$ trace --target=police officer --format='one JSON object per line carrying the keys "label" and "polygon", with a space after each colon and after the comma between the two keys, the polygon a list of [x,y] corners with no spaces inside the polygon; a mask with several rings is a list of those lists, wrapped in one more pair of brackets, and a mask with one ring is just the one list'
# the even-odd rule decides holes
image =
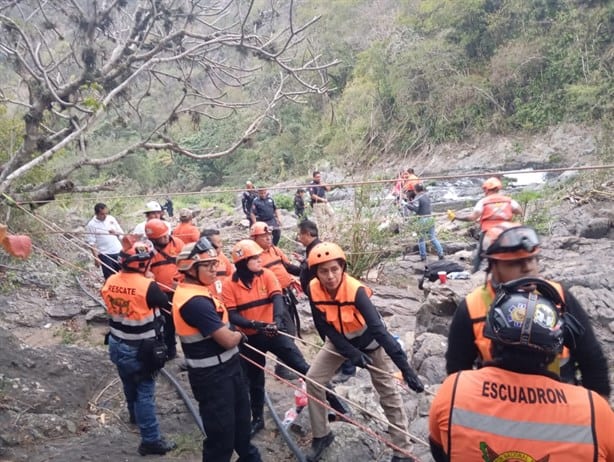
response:
{"label": "police officer", "polygon": [[138,425],[142,441],[138,448],[139,455],[157,454],[162,455],[177,447],[174,443],[165,441],[161,436],[155,408],[155,381],[153,371],[149,369],[140,354],[143,350],[144,342],[153,340],[157,336],[159,313],[159,308],[168,306],[168,299],[155,282],[145,276],[154,253],[152,243],[139,241],[127,250],[120,252],[121,270],[107,279],[101,291],[110,317],[110,334],[108,338],[110,359],[116,366],[122,383],[131,422]]}
{"label": "police officer", "polygon": [[[487,231],[484,238],[484,249],[483,256],[488,260],[487,279],[484,285],[471,292],[459,305],[455,313],[449,330],[448,347],[446,354],[446,367],[448,374],[473,368],[474,364],[480,365],[484,362],[490,360],[490,340],[483,336],[484,320],[500,285],[522,277],[538,277],[538,265],[537,256],[540,250],[540,242],[535,230],[529,227],[503,222]],[[608,398],[610,391],[608,365],[600,345],[597,341],[588,316],[575,297],[565,287],[553,282],[563,300],[566,313],[576,321],[573,325],[577,331],[573,338],[566,336],[564,353],[551,367],[555,372],[559,373],[565,381],[572,382],[576,381],[576,371],[580,372],[582,385]]]}
{"label": "police officer", "polygon": [[[335,243],[323,242],[312,248],[308,258],[309,267],[315,269],[316,277],[310,281],[310,302],[315,325],[321,337],[325,339],[324,347],[318,352],[308,373],[307,392],[311,398],[308,405],[313,437],[310,451],[307,457],[309,462],[317,461],[326,447],[332,443],[334,436],[329,426],[324,408],[320,403],[324,394],[320,385],[326,384],[347,357],[355,366],[366,368],[371,364],[376,367],[368,370],[375,388],[379,394],[382,407],[389,422],[396,426],[389,428],[392,442],[407,453],[412,446],[407,433],[408,421],[400,395],[388,372],[392,372],[391,360],[401,370],[404,379],[410,388],[418,392],[424,391],[423,385],[409,364],[405,352],[387,330],[378,311],[369,299],[373,291],[346,273],[346,259],[343,250]],[[403,453],[395,450],[392,462],[413,461]],[[405,432],[397,430],[401,427]]]}
{"label": "police officer", "polygon": [[211,243],[204,236],[196,242],[185,246],[177,258],[177,268],[186,278],[177,286],[173,302],[173,317],[185,356],[189,379],[193,393],[199,404],[199,410],[207,437],[203,444],[203,461],[229,462],[234,450],[239,456],[239,460],[247,462],[260,462],[261,458],[257,448],[250,443],[250,412],[248,390],[240,365],[238,344],[245,338],[244,334],[230,329],[228,313],[224,305],[212,295],[208,287],[216,280],[217,254]]}
{"label": "police officer", "polygon": [[[570,334],[565,318],[568,313],[562,313],[557,305],[564,303],[557,288],[542,280],[531,278],[503,285],[486,318],[483,336],[490,341],[492,361],[487,362],[482,369],[458,372],[446,378],[433,401],[429,414],[431,452],[436,462],[520,460],[527,461],[614,461],[614,415],[606,400],[595,392],[559,381],[558,376],[548,370],[548,366],[562,351],[565,337]],[[521,288],[534,286],[537,290],[526,291]]]}
{"label": "police officer", "polygon": [[270,227],[272,234],[272,239],[273,245],[278,245],[281,235],[281,219],[280,212],[276,205],[274,200],[267,192],[266,188],[259,188],[257,197],[252,202],[251,214],[252,224],[258,221],[266,223]]}

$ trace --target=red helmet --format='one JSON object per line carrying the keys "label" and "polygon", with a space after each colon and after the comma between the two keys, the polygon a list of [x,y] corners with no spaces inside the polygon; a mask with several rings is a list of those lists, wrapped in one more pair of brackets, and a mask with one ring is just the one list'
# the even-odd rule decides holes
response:
{"label": "red helmet", "polygon": [[169,234],[169,229],[167,225],[163,220],[154,218],[155,219],[148,220],[145,224],[145,234],[148,239],[158,239],[164,236]]}
{"label": "red helmet", "polygon": [[234,263],[251,258],[251,257],[259,255],[264,251],[257,243],[250,239],[245,239],[236,243],[233,248],[231,255]]}
{"label": "red helmet", "polygon": [[485,233],[482,245],[483,252],[481,256],[494,260],[518,260],[531,257],[539,253],[539,247],[540,243],[538,235],[533,228],[514,223],[505,222],[491,228]]}
{"label": "red helmet", "polygon": [[259,236],[263,234],[271,234],[271,228],[263,221],[257,221],[257,222],[253,224],[251,228],[249,230],[249,235],[250,237],[254,237]]}
{"label": "red helmet", "polygon": [[491,177],[484,181],[482,185],[482,189],[486,192],[491,191],[497,191],[502,190],[503,186],[501,182],[498,178],[494,177]]}
{"label": "red helmet", "polygon": [[150,261],[154,255],[154,248],[152,243],[148,240],[144,241],[137,241],[127,250],[122,250],[119,257],[120,263],[123,269],[130,269],[145,273]]}
{"label": "red helmet", "polygon": [[326,262],[340,259],[346,262],[346,257],[341,247],[334,243],[328,242],[323,242],[316,245],[310,252],[308,258],[308,266],[312,268],[317,265]]}

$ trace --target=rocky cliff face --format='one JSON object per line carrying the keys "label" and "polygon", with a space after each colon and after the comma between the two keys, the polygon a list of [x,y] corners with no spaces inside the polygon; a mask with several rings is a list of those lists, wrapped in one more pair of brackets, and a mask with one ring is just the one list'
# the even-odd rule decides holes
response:
{"label": "rocky cliff face", "polygon": [[[26,461],[141,460],[136,453],[139,431],[128,423],[120,385],[102,342],[105,323],[99,321],[100,306],[77,286],[64,260],[55,262],[36,254],[29,262],[4,262],[0,313],[0,460]],[[589,314],[609,360],[614,363],[614,278],[611,267],[614,260],[614,198],[611,175],[593,175],[591,180],[556,189],[557,201],[541,199],[538,206],[547,210],[549,234],[544,239],[540,262],[544,276],[567,284]],[[427,282],[422,290],[417,287],[424,265],[412,251],[370,270],[368,283],[375,291],[374,299],[392,332],[398,334],[419,373],[433,392],[445,376],[444,359],[447,329],[457,302],[484,279],[481,272],[466,280],[450,280],[445,284]],[[404,162],[428,176],[440,173],[497,170],[508,166],[594,164],[600,161],[593,132],[575,127],[563,127],[536,138],[479,140],[473,145],[440,146]],[[179,451],[157,460],[200,460],[201,437],[184,406],[166,380],[160,378],[157,401],[163,431],[179,442]],[[366,435],[362,429],[347,423],[332,423],[337,437],[323,461],[387,460],[391,453],[382,442]],[[360,370],[355,378],[337,388],[338,393],[362,407],[353,411],[356,421],[385,435],[386,425],[370,415],[383,416],[366,371]],[[407,390],[402,392],[415,441],[414,452],[423,461],[431,460],[426,443],[430,393],[419,395]],[[447,258],[467,266],[473,243],[465,237],[467,231],[438,217],[439,235],[445,233]],[[293,460],[268,416],[265,429],[255,439],[266,461]],[[273,379],[266,380],[275,409],[282,414],[293,402],[293,390]],[[238,213],[219,222],[227,243],[246,234],[238,225],[242,216]],[[310,438],[308,417],[304,411],[293,428],[300,445],[307,447]],[[75,248],[59,237],[52,247],[56,254],[69,261],[79,261]],[[301,304],[305,340],[317,343],[306,302]],[[102,281],[97,273],[79,274],[85,286],[94,294]],[[189,391],[186,378],[172,362],[168,368]],[[411,236],[400,236],[404,248],[412,249],[415,242]],[[300,345],[309,360],[317,348],[306,344]]]}

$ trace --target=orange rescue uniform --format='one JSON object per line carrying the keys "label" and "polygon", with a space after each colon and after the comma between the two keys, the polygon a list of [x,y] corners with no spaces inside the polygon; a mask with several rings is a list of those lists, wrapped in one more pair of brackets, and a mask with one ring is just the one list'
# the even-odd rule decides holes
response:
{"label": "orange rescue uniform", "polygon": [[596,393],[580,387],[559,382],[546,376],[516,373],[496,367],[486,367],[478,370],[462,371],[448,376],[439,390],[432,404],[429,415],[429,423],[431,444],[441,447],[451,462],[460,461],[534,461],[572,462],[585,461],[614,462],[614,415],[605,399]]}
{"label": "orange rescue uniform", "polygon": [[164,292],[172,292],[177,282],[184,277],[177,271],[176,258],[184,246],[184,242],[180,239],[175,237],[171,237],[168,244],[161,250],[156,249],[156,253],[152,259],[150,269],[154,276],[154,278]]}
{"label": "orange rescue uniform", "polygon": [[105,302],[110,318],[110,331],[112,335],[122,340],[135,341],[153,338],[156,336],[154,321],[158,311],[148,307],[147,300],[147,293],[150,285],[153,281],[140,273],[133,273],[121,271],[110,276],[106,281],[101,290],[101,294]]}
{"label": "orange rescue uniform", "polygon": [[482,200],[483,209],[480,218],[480,228],[482,232],[484,232],[504,222],[510,222],[513,217],[512,199],[510,197],[500,194],[490,194]]}
{"label": "orange rescue uniform", "polygon": [[[269,323],[274,323],[274,314],[272,297],[277,294],[281,294],[281,288],[274,274],[271,270],[264,268],[260,274],[255,275],[250,287],[246,287],[242,281],[235,279],[234,275],[225,281],[222,288],[222,299],[224,304],[228,310],[238,310],[240,315],[247,319]],[[243,328],[236,326],[247,335],[253,335],[257,333],[256,329]]]}
{"label": "orange rescue uniform", "polygon": [[174,237],[178,238],[186,244],[197,242],[200,237],[200,231],[196,226],[189,222],[180,222],[173,231],[172,234]]}
{"label": "orange rescue uniform", "polygon": [[288,288],[295,280],[288,272],[283,264],[289,264],[290,262],[285,253],[275,246],[272,246],[268,249],[263,251],[263,253],[259,256],[261,257],[262,267],[270,269],[274,273],[283,289]]}

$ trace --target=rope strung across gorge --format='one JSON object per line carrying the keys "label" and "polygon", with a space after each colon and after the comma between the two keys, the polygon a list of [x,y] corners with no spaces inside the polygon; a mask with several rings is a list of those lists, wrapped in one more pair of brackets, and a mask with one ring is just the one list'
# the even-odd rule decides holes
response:
{"label": "rope strung across gorge", "polygon": [[[614,164],[607,164],[603,165],[575,166],[535,169],[529,171],[525,170],[506,170],[472,173],[466,173],[451,175],[433,175],[420,177],[419,181],[444,180],[451,180],[465,178],[483,178],[485,177],[532,173],[559,173],[569,171],[584,171],[610,169],[614,168]],[[97,199],[101,201],[106,200],[130,199],[139,198],[149,198],[153,196],[203,196],[211,194],[237,193],[245,190],[244,186],[241,188],[227,188],[213,189],[185,192],[171,192],[167,191],[150,194],[120,195],[108,196],[96,195]],[[330,182],[320,184],[335,188],[353,186],[360,186],[394,184],[399,181],[399,177],[376,180],[359,180],[336,182]],[[26,201],[22,203],[35,204],[48,203],[60,201],[85,200],[91,200],[90,196],[83,197],[78,197],[73,193],[69,193],[66,197],[57,197],[53,200]],[[311,184],[299,184],[290,186],[266,185],[260,186],[270,191],[283,191],[292,190],[300,188],[306,189],[312,186]],[[10,205],[14,200],[7,201]]]}
{"label": "rope strung across gorge", "polygon": [[[371,418],[397,430],[408,436],[412,440],[428,447],[428,443],[420,438],[389,422],[372,413],[358,404],[346,398],[342,397],[333,390],[322,385],[284,364],[285,367],[287,368],[305,380],[343,400],[351,405],[360,410]],[[382,442],[393,449],[412,458],[412,454],[396,446],[391,442],[367,427],[333,409],[326,403],[321,402],[307,393],[308,399],[313,399],[342,418],[355,425],[359,428]],[[91,271],[82,268],[59,256],[44,249],[39,246],[35,246],[35,248],[51,259],[64,263],[77,270],[87,274],[94,275]],[[265,372],[288,385],[293,389],[303,391],[298,387],[285,380],[242,355],[243,359],[255,364],[259,367],[263,368]],[[54,230],[54,224],[48,222],[44,219],[19,206],[23,210],[46,227]],[[276,363],[283,364],[283,363],[273,356],[267,353],[264,353],[250,345],[245,345],[253,350]],[[69,243],[82,249],[76,239],[69,239],[65,236],[62,237]],[[87,244],[82,240],[82,244]],[[316,344],[311,345],[318,347]],[[292,337],[296,339],[299,337]]]}

